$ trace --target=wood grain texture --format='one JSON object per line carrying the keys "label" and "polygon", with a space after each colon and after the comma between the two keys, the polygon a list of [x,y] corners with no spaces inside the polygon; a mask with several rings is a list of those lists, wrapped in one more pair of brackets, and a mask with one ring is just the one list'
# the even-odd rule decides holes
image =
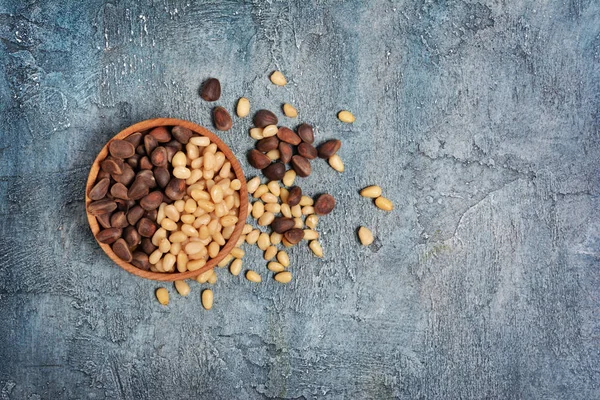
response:
{"label": "wood grain texture", "polygon": [[[436,1],[332,1],[324,2],[143,0],[67,2],[4,0],[0,6],[0,366],[0,399],[145,399],[168,398],[263,399],[599,399],[600,265],[599,175],[600,145],[600,3],[588,0]],[[340,175],[322,160],[312,162],[313,174],[299,183],[307,194],[332,193],[338,207],[318,224],[325,257],[317,260],[304,244],[290,251],[293,281],[286,285],[274,283],[257,247],[245,247],[244,269],[255,269],[264,280],[258,285],[217,268],[213,310],[204,311],[200,303],[200,291],[210,286],[190,282],[192,294],[182,299],[169,283],[170,305],[163,308],[153,297],[159,283],[135,277],[113,264],[98,246],[88,226],[83,199],[89,167],[106,141],[131,124],[160,116],[184,119],[212,129],[211,109],[220,104],[233,115],[233,130],[218,135],[238,157],[248,178],[256,174],[244,156],[255,143],[248,135],[252,118],[239,119],[233,113],[238,97],[249,97],[252,109],[271,108],[289,128],[304,120],[316,126],[316,143],[336,137],[344,142],[339,153],[347,169]],[[360,188],[378,183],[397,208],[386,214],[358,195]],[[208,76],[220,78],[223,97],[213,105],[201,100],[197,89]],[[359,245],[355,229],[363,225],[373,230],[376,242],[367,248]],[[289,80],[285,88],[272,85],[267,76],[278,68]],[[344,108],[357,116],[354,125],[342,124],[335,115]],[[286,101],[298,109],[299,119],[287,119],[279,111]]]}
{"label": "wood grain texture", "polygon": [[[226,145],[213,133],[207,129],[194,123],[174,118],[157,118],[149,120],[140,121],[124,129],[114,136],[100,151],[92,164],[86,183],[85,195],[86,215],[94,238],[100,230],[97,218],[86,211],[92,200],[87,195],[96,182],[97,176],[100,170],[100,163],[105,160],[108,155],[108,147],[111,141],[117,139],[124,139],[135,132],[146,132],[153,128],[161,126],[182,126],[199,135],[209,138],[225,156],[226,160],[230,162],[237,179],[241,181],[240,198],[246,199],[248,195],[244,173],[236,157]],[[99,245],[113,262],[128,272],[139,277],[159,281],[170,281],[191,279],[215,267],[235,246],[245,225],[248,214],[248,202],[244,201],[240,203],[238,217],[239,219],[232,234],[215,258],[209,259],[203,267],[195,271],[189,271],[181,273],[159,273],[141,270],[133,265],[120,259],[113,251],[110,245],[97,241]]]}

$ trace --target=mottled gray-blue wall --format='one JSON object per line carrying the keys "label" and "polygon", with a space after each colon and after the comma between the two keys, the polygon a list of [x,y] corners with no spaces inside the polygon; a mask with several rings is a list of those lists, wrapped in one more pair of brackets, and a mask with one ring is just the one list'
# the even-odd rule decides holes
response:
{"label": "mottled gray-blue wall", "polygon": [[[0,1],[0,399],[156,399],[160,398],[449,399],[599,399],[600,253],[599,185],[600,137],[600,4],[597,0],[264,2],[260,1]],[[291,252],[294,281],[285,287],[272,281],[257,248],[248,248],[244,266],[261,272],[264,283],[256,285],[219,269],[213,311],[200,308],[200,286],[194,282],[189,298],[178,297],[170,285],[171,305],[162,308],[152,296],[159,284],[138,279],[115,267],[96,244],[84,219],[84,186],[90,164],[107,139],[131,123],[158,116],[182,117],[210,127],[210,106],[196,94],[200,83],[209,76],[219,77],[224,91],[219,103],[232,111],[238,96],[250,97],[253,108],[277,109],[289,101],[300,111],[300,120],[316,124],[318,140],[340,137],[347,171],[339,175],[323,161],[313,163],[315,173],[301,183],[306,193],[330,192],[339,200],[335,212],[318,223],[326,256],[318,261],[303,244]],[[251,120],[234,118],[234,130],[220,135],[241,158],[249,177],[254,173],[243,156],[254,143],[247,133]],[[370,184],[380,184],[397,209],[384,214],[358,195],[358,189]],[[373,228],[377,243],[366,249],[359,246],[355,233],[359,224]],[[272,86],[266,77],[278,68],[290,79],[285,88]],[[344,126],[334,117],[339,109],[351,109],[358,121]]]}

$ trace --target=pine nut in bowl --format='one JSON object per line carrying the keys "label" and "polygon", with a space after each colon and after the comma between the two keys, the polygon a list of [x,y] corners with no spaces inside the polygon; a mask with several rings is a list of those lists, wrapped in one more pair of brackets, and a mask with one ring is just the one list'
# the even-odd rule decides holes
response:
{"label": "pine nut in bowl", "polygon": [[213,268],[232,251],[241,235],[248,215],[247,188],[242,168],[231,150],[214,134],[205,128],[183,119],[158,118],[137,123],[121,131],[102,148],[91,167],[86,186],[86,211],[91,230],[102,249],[117,265],[136,276],[159,281],[176,281],[193,278]]}

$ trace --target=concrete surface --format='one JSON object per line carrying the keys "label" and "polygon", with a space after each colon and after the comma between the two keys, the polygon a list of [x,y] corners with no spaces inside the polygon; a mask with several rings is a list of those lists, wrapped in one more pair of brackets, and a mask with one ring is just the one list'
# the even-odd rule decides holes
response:
{"label": "concrete surface", "polygon": [[[64,2],[1,0],[0,5],[0,333],[0,399],[149,399],[172,398],[249,399],[277,398],[326,399],[600,399],[600,272],[599,166],[600,156],[600,2],[591,0],[311,2],[75,1]],[[114,266],[95,243],[84,218],[84,184],[90,163],[106,140],[131,123],[157,116],[182,117],[210,127],[209,106],[198,97],[198,86],[209,75],[220,78],[224,90],[220,104],[232,110],[239,95],[251,98],[253,108],[277,109],[286,100],[297,106],[302,119],[318,126],[318,139],[342,138],[346,172],[338,175],[323,162],[314,163],[315,174],[301,183],[309,194],[328,190],[340,201],[337,210],[319,224],[326,256],[316,260],[304,245],[292,251],[294,282],[286,286],[271,282],[257,249],[248,250],[245,266],[259,270],[265,281],[258,286],[220,270],[213,311],[200,309],[200,285],[194,283],[189,299],[175,296],[166,308],[153,299],[157,283],[136,279]],[[359,188],[377,182],[398,207],[388,215],[358,196]],[[247,131],[251,121],[234,118],[234,130],[220,135],[240,156],[254,144]],[[357,245],[356,227],[371,226],[378,239],[367,250]],[[284,88],[272,86],[266,76],[280,68],[291,82]],[[353,110],[357,123],[346,126],[335,119],[337,110]]]}

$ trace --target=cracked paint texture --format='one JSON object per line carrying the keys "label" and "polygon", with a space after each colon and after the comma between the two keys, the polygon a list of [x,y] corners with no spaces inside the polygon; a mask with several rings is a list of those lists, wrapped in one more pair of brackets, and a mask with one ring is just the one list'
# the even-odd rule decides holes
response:
{"label": "cracked paint texture", "polygon": [[[0,5],[0,399],[141,399],[174,398],[256,399],[481,399],[600,399],[600,272],[599,172],[600,156],[600,4],[596,1],[310,1],[169,1],[68,2],[3,0]],[[218,103],[232,111],[239,96],[249,97],[253,108],[279,109],[287,101],[299,110],[300,120],[315,124],[317,141],[340,137],[346,172],[337,174],[323,161],[313,163],[314,173],[300,183],[306,193],[330,192],[339,201],[334,213],[318,222],[325,256],[318,261],[304,245],[290,251],[294,280],[286,286],[272,282],[257,247],[246,249],[245,267],[260,271],[264,282],[258,286],[219,269],[213,311],[200,308],[200,285],[193,282],[189,298],[178,298],[170,284],[171,305],[160,307],[152,294],[159,284],[133,277],[111,263],[94,241],[85,220],[84,188],[89,166],[106,140],[135,121],[161,116],[183,118],[210,127],[210,105],[198,98],[199,84],[211,75],[220,78],[224,94]],[[243,155],[254,143],[247,133],[251,120],[234,118],[234,130],[219,135],[238,154],[249,177],[255,174]],[[384,214],[358,195],[360,188],[378,183],[397,208]],[[377,241],[367,249],[360,246],[355,233],[361,224],[372,229]],[[272,86],[267,77],[274,69],[282,70],[290,82],[284,88]],[[341,108],[353,111],[357,122],[345,126],[334,117]]]}

